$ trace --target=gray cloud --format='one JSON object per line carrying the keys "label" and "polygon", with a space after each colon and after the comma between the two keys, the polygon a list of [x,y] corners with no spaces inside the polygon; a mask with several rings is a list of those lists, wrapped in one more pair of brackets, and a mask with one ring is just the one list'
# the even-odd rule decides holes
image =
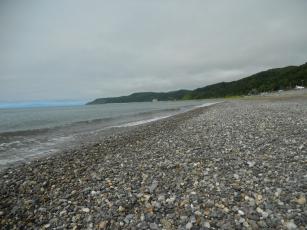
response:
{"label": "gray cloud", "polygon": [[221,81],[229,81],[240,78],[261,70],[280,66],[301,64],[307,61],[307,32],[305,28],[307,19],[307,0],[280,0],[264,1],[241,0],[207,1],[202,0],[182,1],[169,0],[145,1],[138,0],[130,1],[78,1],[74,0],[58,1],[15,1],[3,0],[0,4],[0,101],[75,99],[92,99],[97,97],[125,95],[137,91],[165,91],[183,88],[190,89]]}

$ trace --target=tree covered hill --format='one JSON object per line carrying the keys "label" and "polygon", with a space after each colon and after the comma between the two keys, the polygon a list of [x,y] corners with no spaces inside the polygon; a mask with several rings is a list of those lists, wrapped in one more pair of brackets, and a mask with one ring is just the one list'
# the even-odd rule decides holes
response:
{"label": "tree covered hill", "polygon": [[146,102],[151,101],[154,99],[161,101],[175,100],[179,100],[181,99],[191,91],[185,90],[177,90],[179,91],[174,91],[162,93],[152,92],[144,92],[134,93],[128,96],[113,97],[105,98],[100,98],[93,101],[87,104],[98,104],[113,103],[117,103],[138,102]]}
{"label": "tree covered hill", "polygon": [[292,89],[297,85],[302,85],[306,87],[307,83],[307,63],[299,66],[290,66],[282,68],[277,68],[257,73],[248,77],[236,81],[228,82],[222,82],[193,90],[182,90],[167,92],[144,92],[136,93],[126,96],[103,98],[99,98],[87,104],[122,103],[131,102],[144,102],[156,99],[160,101],[175,100],[204,99],[246,95],[271,91]]}

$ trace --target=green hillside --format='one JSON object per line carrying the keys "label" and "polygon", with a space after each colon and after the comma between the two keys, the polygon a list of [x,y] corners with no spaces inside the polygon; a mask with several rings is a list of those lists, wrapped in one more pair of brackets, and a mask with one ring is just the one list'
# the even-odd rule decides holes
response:
{"label": "green hillside", "polygon": [[236,81],[228,82],[222,82],[193,90],[181,90],[162,93],[148,92],[134,93],[127,96],[104,98],[100,98],[88,103],[89,104],[121,103],[132,102],[144,102],[156,99],[160,101],[175,100],[203,99],[212,98],[217,98],[233,96],[238,96],[266,92],[291,89],[298,85],[304,85],[306,88],[307,82],[307,63],[300,66],[290,66],[282,68],[277,68],[257,73],[248,77]]}
{"label": "green hillside", "polygon": [[185,90],[179,90],[177,91],[167,92],[163,93],[149,92],[144,92],[134,93],[128,96],[115,97],[105,98],[100,98],[93,101],[87,104],[98,104],[113,103],[117,103],[138,102],[146,102],[151,101],[154,99],[156,99],[160,101],[179,100],[181,99],[191,91]]}

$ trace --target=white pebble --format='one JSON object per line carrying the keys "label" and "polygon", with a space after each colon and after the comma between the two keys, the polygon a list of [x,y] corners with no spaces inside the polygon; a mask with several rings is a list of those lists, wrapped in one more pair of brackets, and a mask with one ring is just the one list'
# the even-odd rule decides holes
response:
{"label": "white pebble", "polygon": [[238,210],[238,214],[241,215],[245,215],[245,214],[242,210]]}
{"label": "white pebble", "polygon": [[292,221],[291,221],[287,223],[286,226],[288,230],[292,230],[297,229],[297,225]]}
{"label": "white pebble", "polygon": [[91,210],[88,208],[82,208],[83,213],[84,212],[88,212],[87,213]]}
{"label": "white pebble", "polygon": [[210,223],[208,222],[204,222],[203,226],[207,228],[210,228]]}
{"label": "white pebble", "polygon": [[191,229],[193,227],[192,222],[191,224],[190,222],[186,224],[186,229]]}

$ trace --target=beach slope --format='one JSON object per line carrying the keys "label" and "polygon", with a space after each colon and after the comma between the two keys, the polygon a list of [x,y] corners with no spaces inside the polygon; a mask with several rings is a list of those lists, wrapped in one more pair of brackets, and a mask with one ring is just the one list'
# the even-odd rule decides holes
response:
{"label": "beach slope", "polygon": [[0,224],[3,229],[23,228],[68,229],[180,229],[220,228],[227,229],[241,228],[252,229],[266,228],[279,229],[304,229],[307,225],[306,193],[307,189],[307,156],[306,152],[307,120],[307,97],[279,100],[271,99],[231,100],[208,107],[201,108],[161,120],[127,129],[112,135],[104,137],[96,144],[44,158],[27,164],[4,170],[0,178]]}

